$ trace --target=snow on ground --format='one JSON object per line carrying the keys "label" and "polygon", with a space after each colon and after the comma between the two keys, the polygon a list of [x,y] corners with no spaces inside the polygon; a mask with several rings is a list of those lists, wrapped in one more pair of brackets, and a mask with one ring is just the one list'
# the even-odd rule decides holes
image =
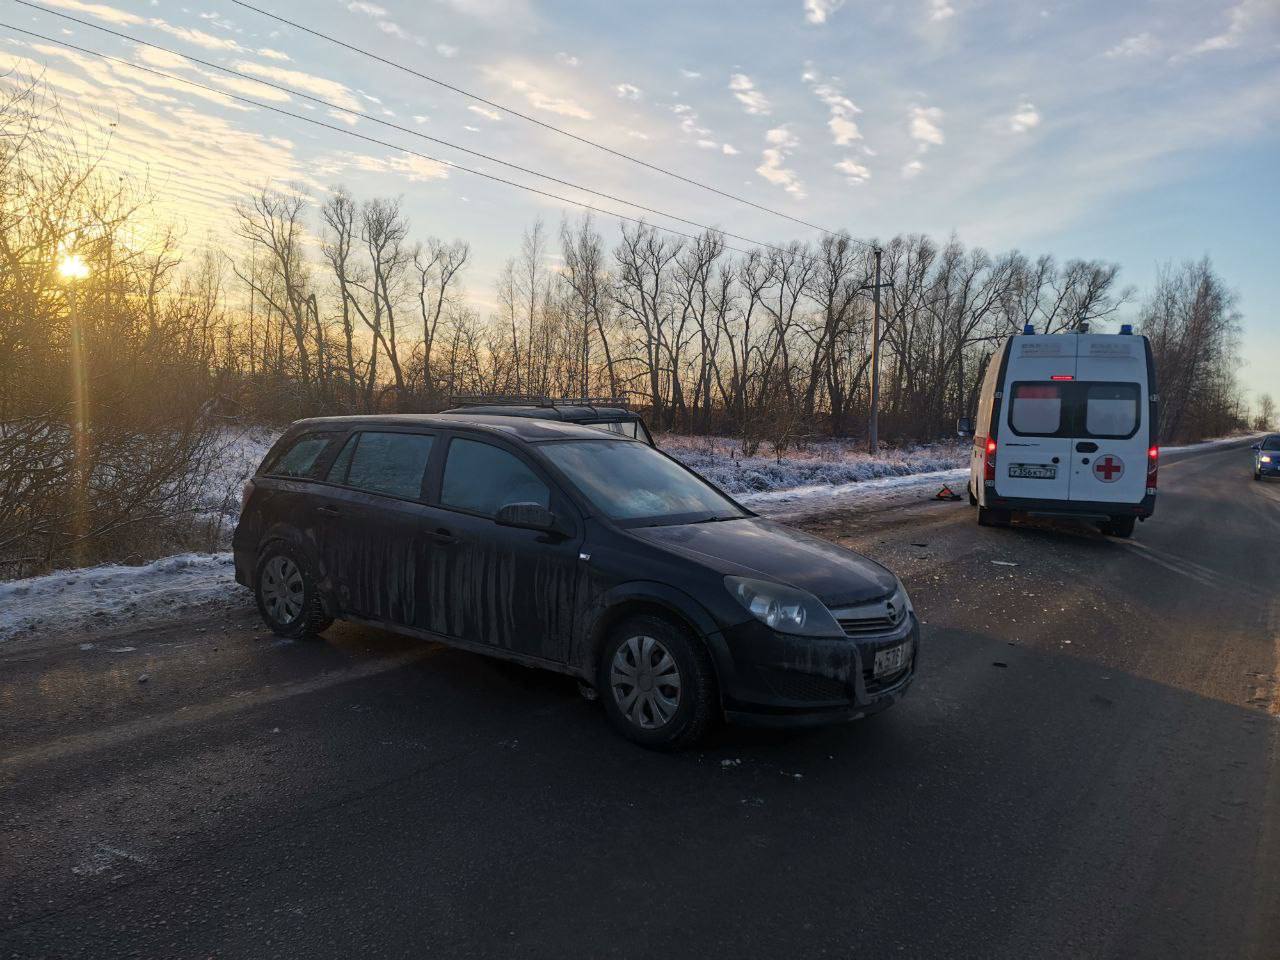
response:
{"label": "snow on ground", "polygon": [[657,438],[661,448],[729,493],[745,502],[753,496],[781,491],[813,488],[840,489],[884,478],[895,478],[959,468],[967,463],[969,452],[968,443],[949,443],[918,445],[884,450],[875,457],[863,451],[861,441],[824,441],[808,444],[781,457],[764,455],[744,456],[740,441],[726,438],[665,435]]}
{"label": "snow on ground", "polygon": [[252,475],[281,432],[274,428],[255,426],[225,428],[214,444],[210,466],[200,483],[201,492],[196,505],[198,516],[218,526],[218,540],[222,546],[228,546],[231,534],[238,519],[244,482]]}
{"label": "snow on ground", "polygon": [[90,631],[123,624],[138,625],[146,621],[175,617],[201,606],[243,604],[249,594],[235,585],[231,554],[185,554],[168,557],[140,566],[109,565],[69,570],[22,580],[0,582],[0,641],[36,634],[47,629]]}

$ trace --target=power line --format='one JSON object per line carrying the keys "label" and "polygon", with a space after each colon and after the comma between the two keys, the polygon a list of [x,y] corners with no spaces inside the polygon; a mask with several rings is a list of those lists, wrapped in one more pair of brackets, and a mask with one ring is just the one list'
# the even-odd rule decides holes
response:
{"label": "power line", "polygon": [[745,243],[782,252],[782,247],[714,227],[631,200],[547,174],[386,120],[360,110],[349,108],[293,88],[248,74],[138,38],[26,0],[14,0],[19,4],[110,35],[123,40],[163,52],[240,79],[266,86],[328,108],[350,114],[394,130],[445,146],[490,162],[573,189],[578,190],[706,231],[712,231]]}
{"label": "power line", "polygon": [[[696,242],[699,238],[691,234],[658,224],[651,224],[641,219],[575,200],[450,161],[428,155],[418,151],[287,110],[180,76],[149,67],[0,21],[1,27],[136,70],[201,89],[219,96],[263,109],[367,142],[532,193],[566,204],[642,226],[646,226]],[[726,244],[725,249],[744,255],[750,252]],[[711,232],[721,232],[706,227]]]}
{"label": "power line", "polygon": [[688,184],[818,231],[835,237],[836,233],[820,226],[690,178],[549,123],[511,107],[491,100],[450,83],[376,54],[242,0],[229,0],[234,4],[339,46],[473,100],[619,158]]}

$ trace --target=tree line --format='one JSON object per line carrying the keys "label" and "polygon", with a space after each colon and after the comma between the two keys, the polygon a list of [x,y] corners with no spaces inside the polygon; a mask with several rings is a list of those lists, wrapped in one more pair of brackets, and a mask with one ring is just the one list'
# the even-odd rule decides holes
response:
{"label": "tree line", "polygon": [[[172,538],[172,523],[190,524],[201,472],[216,468],[219,428],[226,418],[277,424],[312,414],[439,410],[460,394],[624,397],[658,429],[735,435],[752,451],[766,442],[776,453],[808,438],[865,434],[872,358],[872,243],[843,233],[738,251],[714,230],[683,238],[643,223],[613,226],[586,216],[530,225],[497,277],[492,309],[482,315],[464,285],[473,257],[467,241],[416,233],[398,197],[357,198],[339,185],[318,198],[292,187],[260,189],[227,212],[228,245],[192,244],[157,219],[147,184],[106,171],[107,148],[90,148],[37,82],[11,79],[0,90],[0,496],[0,559],[21,570],[68,557],[145,554],[148,536]],[[1029,324],[1050,333],[1109,323],[1130,303],[1153,343],[1164,396],[1162,434],[1166,442],[1226,432],[1246,417],[1237,381],[1240,321],[1234,296],[1208,260],[1166,267],[1145,299],[1120,284],[1117,264],[969,248],[959,239],[904,234],[883,242],[881,358],[881,436],[919,440],[949,435],[955,418],[971,411],[984,366],[1000,340]],[[81,258],[89,275],[69,280],[58,269],[69,255]]]}

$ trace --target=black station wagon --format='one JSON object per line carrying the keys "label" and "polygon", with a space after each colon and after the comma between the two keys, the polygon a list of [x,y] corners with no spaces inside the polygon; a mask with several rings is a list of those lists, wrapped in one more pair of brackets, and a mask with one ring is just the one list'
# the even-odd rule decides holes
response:
{"label": "black station wagon", "polygon": [[612,722],[629,738],[651,747],[676,747],[696,741],[717,719],[785,726],[855,719],[895,703],[914,679],[920,630],[906,591],[896,575],[861,555],[755,515],[691,471],[646,443],[579,425],[519,417],[452,414],[322,418],[297,422],[278,440],[247,487],[233,543],[237,581],[254,589],[262,618],[278,635],[314,637],[337,618],[369,623],[471,650],[573,675],[597,692]]}

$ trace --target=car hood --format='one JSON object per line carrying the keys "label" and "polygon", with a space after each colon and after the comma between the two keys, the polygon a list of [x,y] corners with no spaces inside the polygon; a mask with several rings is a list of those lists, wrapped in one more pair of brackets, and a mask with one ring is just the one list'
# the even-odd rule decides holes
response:
{"label": "car hood", "polygon": [[830,608],[874,600],[891,592],[896,586],[895,576],[879,564],[859,554],[797,530],[763,518],[753,517],[715,522],[633,528],[629,532],[648,543],[675,551],[726,575],[754,577],[787,584],[809,591]]}

